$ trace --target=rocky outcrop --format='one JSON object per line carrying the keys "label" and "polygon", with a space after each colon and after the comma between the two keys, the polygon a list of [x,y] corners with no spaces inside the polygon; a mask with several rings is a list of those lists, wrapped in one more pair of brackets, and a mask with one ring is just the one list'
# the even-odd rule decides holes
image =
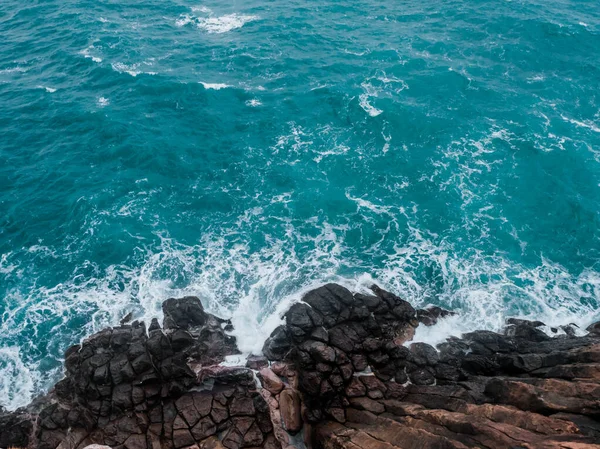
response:
{"label": "rocky outcrop", "polygon": [[586,336],[572,325],[555,329],[553,338],[541,330],[544,323],[510,319],[503,333],[480,331],[453,338],[435,347],[412,341],[417,325],[431,326],[452,313],[436,307],[418,310],[397,296],[373,285],[373,295],[354,294],[339,285],[329,284],[308,293],[285,314],[285,323],[273,331],[263,348],[264,355],[249,356],[245,366],[232,367],[222,363],[227,355],[238,353],[234,339],[225,331],[231,324],[205,312],[198,298],[169,299],[163,304],[164,320],[162,329],[154,319],[147,330],[144,323],[135,322],[108,329],[69,349],[65,356],[65,376],[53,390],[24,409],[0,415],[0,447],[14,446],[47,449],[79,449],[94,444],[131,449],[208,449],[267,448],[271,449],[462,448],[600,448],[600,324],[591,325]]}

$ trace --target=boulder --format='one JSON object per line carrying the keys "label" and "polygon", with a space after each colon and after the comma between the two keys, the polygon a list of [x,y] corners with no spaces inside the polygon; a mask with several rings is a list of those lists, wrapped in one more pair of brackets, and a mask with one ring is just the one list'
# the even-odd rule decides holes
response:
{"label": "boulder", "polygon": [[262,368],[259,373],[259,377],[262,383],[263,388],[273,394],[278,394],[284,387],[284,385],[280,378],[269,368]]}
{"label": "boulder", "polygon": [[302,427],[301,407],[300,396],[296,390],[286,389],[280,393],[279,401],[280,411],[283,424],[286,430],[292,435],[300,431]]}
{"label": "boulder", "polygon": [[452,313],[433,307],[416,311],[402,298],[373,285],[374,295],[355,294],[333,283],[309,292],[286,313],[286,323],[276,328],[264,344],[264,356],[250,356],[242,367],[222,364],[225,356],[239,353],[233,337],[225,333],[226,321],[205,312],[199,298],[168,299],[164,305],[164,329],[155,319],[147,329],[143,323],[127,320],[115,328],[105,329],[65,352],[65,377],[46,395],[15,412],[0,411],[0,447],[26,447],[30,449],[104,449],[93,444],[125,449],[290,449],[307,446],[319,449],[459,448],[472,447],[506,448],[525,447],[537,448],[596,447],[600,437],[600,325],[591,325],[586,336],[573,323],[558,327],[554,338],[541,331],[543,323],[509,318],[505,332],[477,331],[449,339],[435,348],[419,341],[404,347],[418,324],[429,325]]}
{"label": "boulder", "polygon": [[204,325],[207,320],[207,315],[204,310],[200,300],[196,297],[190,296],[178,299],[172,298],[168,299],[163,303],[162,308],[164,316],[163,326],[167,329],[187,329],[191,327],[200,326]]}

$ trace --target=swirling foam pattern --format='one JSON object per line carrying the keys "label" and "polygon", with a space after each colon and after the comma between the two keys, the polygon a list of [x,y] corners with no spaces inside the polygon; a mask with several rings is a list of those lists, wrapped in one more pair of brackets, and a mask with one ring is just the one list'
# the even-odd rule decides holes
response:
{"label": "swirling foam pattern", "polygon": [[573,321],[582,325],[600,317],[600,4],[595,0],[364,1],[360,2],[244,0],[240,2],[51,0],[26,2],[0,1],[0,396],[1,404],[11,409],[26,403],[60,377],[62,352],[70,345],[132,311],[137,319],[160,314],[160,301],[172,295],[197,294],[209,310],[233,318],[243,350],[256,352],[286,306],[312,285],[334,280],[359,289],[374,281],[419,305],[437,304],[463,312],[432,335],[418,336],[429,340],[475,328],[498,329],[507,315],[533,317],[552,323]]}

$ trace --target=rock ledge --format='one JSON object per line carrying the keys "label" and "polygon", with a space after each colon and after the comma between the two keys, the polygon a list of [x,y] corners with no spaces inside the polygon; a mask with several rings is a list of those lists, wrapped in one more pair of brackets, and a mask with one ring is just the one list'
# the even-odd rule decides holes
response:
{"label": "rock ledge", "polygon": [[600,322],[589,327],[586,336],[578,336],[574,325],[564,326],[552,338],[540,330],[544,323],[510,319],[502,334],[482,330],[453,338],[435,348],[424,343],[409,343],[418,325],[434,326],[439,319],[454,313],[435,307],[417,310],[396,295],[373,286],[373,295],[354,294],[339,285],[329,284],[307,293],[301,302],[294,304],[285,315],[285,324],[276,329],[264,344],[263,355],[248,356],[246,366],[223,366],[224,357],[238,353],[235,340],[225,332],[232,324],[205,312],[198,297],[169,299],[163,304],[164,320],[162,328],[155,318],[147,329],[142,321],[103,330],[65,353],[65,377],[48,393],[16,412],[0,414],[0,448],[63,449],[98,449],[105,445],[115,449],[220,449],[257,448],[272,449],[551,448],[600,448]]}

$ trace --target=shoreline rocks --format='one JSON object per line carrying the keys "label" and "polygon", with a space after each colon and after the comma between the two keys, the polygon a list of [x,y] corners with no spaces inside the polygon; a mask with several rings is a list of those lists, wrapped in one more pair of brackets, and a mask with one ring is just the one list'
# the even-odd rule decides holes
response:
{"label": "shoreline rocks", "polygon": [[224,332],[232,323],[205,312],[198,297],[169,299],[163,303],[164,320],[162,328],[155,318],[147,329],[145,323],[136,321],[103,330],[65,352],[65,376],[50,392],[15,412],[0,414],[0,448],[23,447],[34,449],[82,449],[95,444],[121,449],[219,449],[258,448],[270,449],[451,448],[600,448],[600,324],[591,325],[585,337],[573,325],[563,326],[560,335],[552,338],[539,329],[544,323],[510,319],[503,333],[479,331],[452,338],[436,347],[410,342],[418,325],[435,326],[438,320],[455,313],[435,307],[417,310],[394,294],[373,285],[373,295],[355,294],[334,283],[310,291],[287,311],[284,324],[275,329],[264,345],[263,355],[249,356],[244,366],[222,366],[225,356],[239,354],[234,338]]}

